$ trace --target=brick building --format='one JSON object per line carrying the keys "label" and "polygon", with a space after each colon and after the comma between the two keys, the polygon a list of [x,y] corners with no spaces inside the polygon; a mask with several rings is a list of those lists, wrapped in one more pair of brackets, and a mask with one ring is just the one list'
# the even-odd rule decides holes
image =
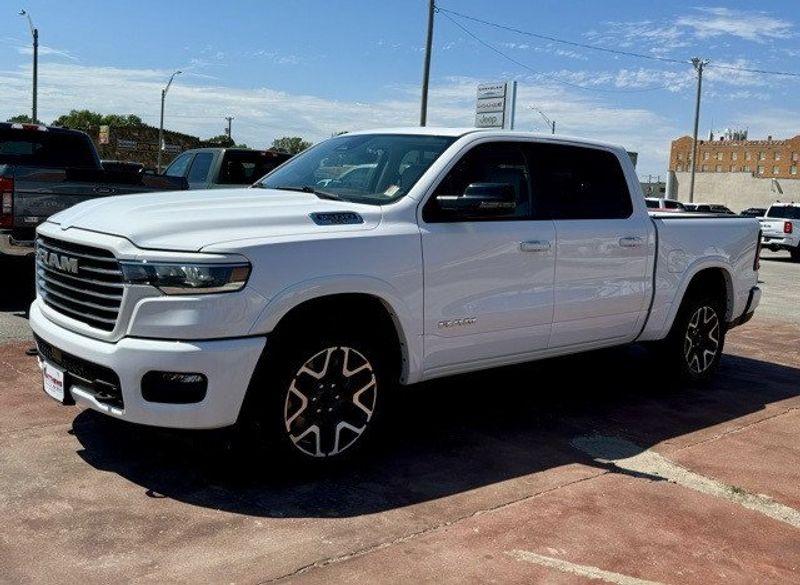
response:
{"label": "brick building", "polygon": [[[130,127],[110,127],[106,143],[100,143],[100,128],[93,128],[87,132],[94,142],[102,159],[140,162],[144,164],[146,168],[155,169],[157,160],[159,128],[150,126],[134,126]],[[203,146],[204,144],[198,137],[187,135],[165,129],[164,134],[165,149],[162,155],[162,165],[167,166],[177,155],[186,150]]]}
{"label": "brick building", "polygon": [[[715,140],[698,140],[698,161],[696,171],[700,173],[749,173],[755,176],[769,178],[800,179],[798,168],[800,164],[800,135],[784,140],[773,140],[771,136],[764,140],[739,140],[722,137]],[[688,135],[674,140],[671,144],[669,170],[676,172],[691,171],[692,138]]]}

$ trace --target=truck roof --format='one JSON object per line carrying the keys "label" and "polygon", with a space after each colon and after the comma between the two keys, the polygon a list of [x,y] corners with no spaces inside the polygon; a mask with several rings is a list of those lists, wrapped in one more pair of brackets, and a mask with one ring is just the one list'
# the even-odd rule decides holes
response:
{"label": "truck roof", "polygon": [[547,133],[526,132],[513,130],[495,129],[489,128],[485,129],[472,127],[417,127],[401,127],[379,128],[361,131],[356,131],[348,133],[353,135],[374,134],[403,134],[407,135],[461,137],[470,134],[480,133],[496,137],[503,137],[516,136],[530,138],[535,138],[545,141],[569,142],[616,149],[625,147],[620,145],[586,138],[566,135],[554,135]]}
{"label": "truck roof", "polygon": [[49,132],[57,134],[85,134],[85,132],[79,130],[54,126],[47,126],[42,124],[38,124],[11,122],[0,122],[0,129],[23,130],[38,131]]}

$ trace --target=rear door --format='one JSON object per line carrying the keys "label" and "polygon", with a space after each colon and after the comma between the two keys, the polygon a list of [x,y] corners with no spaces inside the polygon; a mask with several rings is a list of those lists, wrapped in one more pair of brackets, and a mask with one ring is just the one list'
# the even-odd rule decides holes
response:
{"label": "rear door", "polygon": [[[425,368],[428,373],[445,373],[472,369],[488,362],[517,361],[515,357],[547,349],[553,312],[553,274],[555,265],[553,221],[540,216],[536,202],[531,197],[531,177],[524,142],[490,141],[472,147],[453,165],[424,206],[420,223],[423,253],[425,292],[424,310]],[[436,195],[461,196],[469,184],[488,183],[511,184],[517,197],[515,209],[489,212],[482,216],[441,210],[436,202]]]}
{"label": "rear door", "polygon": [[613,151],[592,147],[541,143],[531,146],[534,163],[534,195],[545,201],[556,230],[556,261],[554,287],[554,314],[550,348],[587,344],[609,345],[633,340],[637,332],[637,323],[646,309],[651,280],[648,270],[649,250],[648,239],[653,229],[647,213],[635,213],[628,184],[619,158]]}

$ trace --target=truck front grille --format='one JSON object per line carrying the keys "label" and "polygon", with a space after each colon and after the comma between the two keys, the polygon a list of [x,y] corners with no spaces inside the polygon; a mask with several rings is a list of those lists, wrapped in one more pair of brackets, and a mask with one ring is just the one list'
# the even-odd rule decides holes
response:
{"label": "truck front grille", "polygon": [[122,272],[118,262],[111,251],[42,236],[36,240],[36,258],[38,294],[44,303],[53,309],[67,316],[101,330],[112,331],[116,326],[124,290]]}

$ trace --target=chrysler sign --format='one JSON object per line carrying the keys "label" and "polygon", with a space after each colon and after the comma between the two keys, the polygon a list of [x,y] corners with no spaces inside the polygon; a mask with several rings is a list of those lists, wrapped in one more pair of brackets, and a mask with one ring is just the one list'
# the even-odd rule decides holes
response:
{"label": "chrysler sign", "polygon": [[496,83],[488,83],[479,85],[477,89],[475,116],[475,126],[481,128],[503,128],[506,124],[506,113],[508,109],[510,95],[508,82],[498,82]]}

